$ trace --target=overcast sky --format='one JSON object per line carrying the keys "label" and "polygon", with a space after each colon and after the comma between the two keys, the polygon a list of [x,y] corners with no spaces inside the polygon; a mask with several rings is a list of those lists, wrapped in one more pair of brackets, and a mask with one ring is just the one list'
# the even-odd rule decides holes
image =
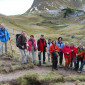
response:
{"label": "overcast sky", "polygon": [[33,2],[33,0],[0,0],[0,13],[6,15],[13,15],[22,14],[26,12],[31,6]]}

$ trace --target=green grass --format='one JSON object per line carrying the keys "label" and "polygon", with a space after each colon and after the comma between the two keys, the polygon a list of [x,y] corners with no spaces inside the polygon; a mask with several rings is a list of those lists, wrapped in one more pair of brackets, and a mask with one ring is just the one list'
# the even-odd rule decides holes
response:
{"label": "green grass", "polygon": [[65,80],[68,81],[85,81],[85,76],[83,75],[77,75],[73,76],[75,75],[72,75],[65,77]]}
{"label": "green grass", "polygon": [[52,28],[64,28],[70,25],[56,25],[51,27]]}
{"label": "green grass", "polygon": [[61,75],[59,75],[53,72],[48,73],[50,74],[44,75],[36,73],[29,73],[25,75],[22,77],[20,77],[17,79],[15,84],[22,85],[29,85],[27,84],[32,85],[42,85],[47,84],[48,85],[53,82],[53,83],[56,82],[64,82],[63,76]]}

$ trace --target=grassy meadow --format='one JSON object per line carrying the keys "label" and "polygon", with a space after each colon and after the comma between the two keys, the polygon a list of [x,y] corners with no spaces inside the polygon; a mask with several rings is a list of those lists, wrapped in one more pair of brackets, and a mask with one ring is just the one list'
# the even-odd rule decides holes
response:
{"label": "grassy meadow", "polygon": [[[16,36],[15,38],[16,34],[22,33],[20,32],[23,30],[27,31],[26,32],[26,36],[28,40],[29,39],[31,34],[34,34],[36,40],[38,40],[39,39],[41,34],[44,34],[45,36],[46,42],[49,38],[53,40],[54,38],[57,42],[57,38],[61,36],[62,38],[63,36],[63,40],[64,44],[66,42],[74,42],[77,47],[80,42],[83,43],[83,44],[85,48],[85,23],[81,23],[82,20],[75,23],[74,24],[75,19],[78,19],[79,17],[73,18],[72,17],[64,18],[63,19],[63,15],[59,16],[55,17],[57,18],[50,17],[46,17],[48,16],[42,15],[42,16],[38,14],[32,14],[28,16],[23,14],[24,15],[8,16],[0,15],[0,23],[3,23],[9,32],[10,34],[11,40],[11,44],[9,41],[8,44],[8,51],[10,56],[12,56],[11,46],[12,46],[13,54],[13,60],[16,60],[9,65],[9,70],[6,70],[2,69],[1,72],[4,70],[6,72],[4,73],[9,73],[10,71],[13,72],[13,70],[18,69],[23,69],[25,68],[19,65],[18,67],[17,64],[20,64],[21,58],[19,50],[16,46]],[[69,77],[74,80],[74,76],[69,76],[64,78],[60,75],[61,79],[60,77],[59,83],[54,82],[55,84],[56,85],[63,85],[63,79],[67,81],[72,81],[67,79],[69,79]],[[49,74],[47,77],[42,75],[43,76],[39,75],[38,75],[41,80],[39,80],[40,82],[45,81],[49,81],[52,79],[49,79]],[[3,66],[4,64],[5,68],[7,63],[4,61],[0,61],[0,66],[2,66]],[[81,82],[81,77],[78,79],[77,80],[77,75],[74,82],[78,80],[78,82],[78,83],[81,83],[80,80]],[[26,68],[30,67],[30,68],[34,66],[32,64],[24,67],[26,67]],[[5,54],[1,55],[0,56],[1,56],[6,58]],[[36,54],[36,59],[38,62],[37,52]],[[76,38],[72,38],[72,35],[76,36],[74,37]],[[47,63],[47,65],[51,65],[51,63]],[[79,16],[82,17],[84,17],[85,16],[84,14],[83,16]],[[17,60],[17,62],[14,66],[14,64]],[[54,79],[52,80],[54,81],[58,81]],[[84,85],[85,85],[85,84],[83,84],[83,81],[82,84],[79,85]],[[49,85],[53,85],[53,83],[52,81],[52,84],[50,83],[51,84]],[[20,78],[19,79],[19,80],[23,78],[22,77]],[[27,81],[24,79],[23,79],[23,81]],[[84,20],[85,18],[83,18],[83,19]],[[47,80],[42,80],[45,79]],[[64,84],[67,85],[69,84]],[[24,82],[26,83],[28,82]],[[17,83],[16,85],[18,85]],[[23,83],[22,85],[24,85]],[[8,62],[9,64],[9,61]],[[0,68],[1,70],[1,67]]]}

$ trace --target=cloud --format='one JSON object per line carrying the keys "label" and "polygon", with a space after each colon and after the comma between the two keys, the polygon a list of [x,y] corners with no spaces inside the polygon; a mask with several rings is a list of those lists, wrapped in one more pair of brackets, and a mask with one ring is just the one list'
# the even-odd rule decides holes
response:
{"label": "cloud", "polygon": [[10,15],[22,14],[26,12],[31,6],[33,2],[33,0],[0,0],[0,12],[1,14]]}

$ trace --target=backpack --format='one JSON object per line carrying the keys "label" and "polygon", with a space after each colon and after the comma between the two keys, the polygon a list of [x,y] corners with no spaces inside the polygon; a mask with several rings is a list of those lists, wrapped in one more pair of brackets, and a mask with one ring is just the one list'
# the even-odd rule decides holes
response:
{"label": "backpack", "polygon": [[58,56],[57,52],[53,51],[52,54],[52,56],[56,59]]}
{"label": "backpack", "polygon": [[21,37],[21,34],[16,34],[16,44],[17,48],[18,46],[17,40],[20,35]]}

